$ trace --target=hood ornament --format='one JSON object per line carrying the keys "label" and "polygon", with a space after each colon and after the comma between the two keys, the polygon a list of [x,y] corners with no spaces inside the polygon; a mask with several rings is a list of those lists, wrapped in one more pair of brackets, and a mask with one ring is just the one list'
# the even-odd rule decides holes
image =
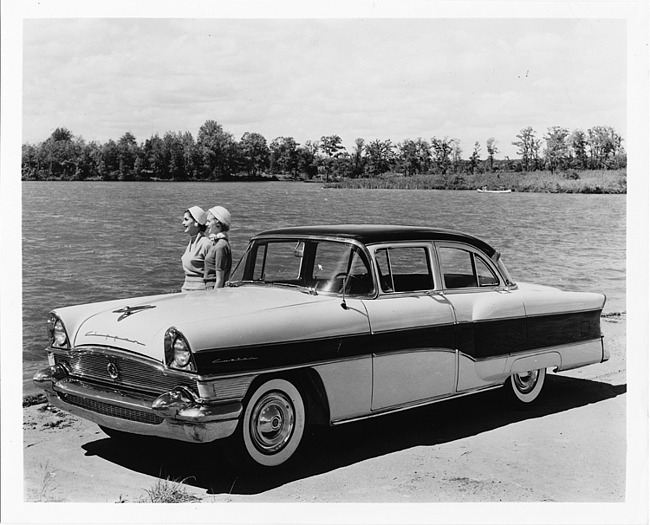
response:
{"label": "hood ornament", "polygon": [[121,309],[113,311],[113,313],[121,313],[122,315],[118,318],[118,322],[135,313],[142,311],[142,310],[155,308],[157,306],[151,305],[143,305],[141,306],[137,306],[133,307],[127,306]]}

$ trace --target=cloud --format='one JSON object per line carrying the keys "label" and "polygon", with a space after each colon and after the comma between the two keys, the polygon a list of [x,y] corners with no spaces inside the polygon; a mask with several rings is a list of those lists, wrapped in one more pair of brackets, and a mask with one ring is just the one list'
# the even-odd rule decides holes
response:
{"label": "cloud", "polygon": [[293,136],[297,141],[318,140],[322,135],[339,134],[349,148],[356,137],[402,140],[406,138],[458,135],[466,149],[503,129],[509,129],[508,143],[524,126],[575,126],[596,115],[611,121],[591,123],[625,127],[625,21],[572,20],[430,19],[58,19],[25,21],[24,72],[24,141],[42,141],[57,127],[65,126],[86,139],[104,141],[130,131],[141,141],[164,131],[188,131],[194,134],[207,119],[214,119],[237,138],[247,131],[261,132],[269,141],[278,136]]}

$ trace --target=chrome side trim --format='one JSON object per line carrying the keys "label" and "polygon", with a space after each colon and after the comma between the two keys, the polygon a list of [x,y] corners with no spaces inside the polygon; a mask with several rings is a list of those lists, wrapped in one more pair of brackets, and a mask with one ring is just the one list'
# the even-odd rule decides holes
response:
{"label": "chrome side trim", "polygon": [[595,307],[597,308],[587,308],[571,310],[566,310],[549,312],[537,313],[527,313],[526,318],[546,317],[553,316],[567,315],[572,314],[587,313],[599,311],[602,311],[602,308]]}
{"label": "chrome side trim", "polygon": [[471,394],[493,390],[503,387],[503,383],[498,383],[498,384],[469,391],[466,391],[450,395],[445,395],[430,399],[413,403],[384,408],[380,410],[377,410],[372,413],[362,416],[346,419],[332,420],[331,425],[338,425],[372,418],[384,415],[403,411],[428,405],[434,404],[439,402],[466,396]]}
{"label": "chrome side trim", "polygon": [[384,357],[400,355],[405,354],[428,353],[451,353],[455,354],[458,350],[450,348],[434,347],[425,347],[421,348],[411,348],[390,352],[386,352],[379,354],[373,352],[372,357]]}
{"label": "chrome side trim", "polygon": [[421,329],[452,327],[456,326],[459,323],[455,322],[441,322],[443,323],[429,324],[425,324],[414,326],[407,326],[399,328],[392,329],[376,330],[371,330],[371,335],[393,334],[397,332],[408,332]]}
{"label": "chrome side trim", "polygon": [[451,296],[458,295],[477,294],[489,292],[507,292],[509,291],[506,286],[502,285],[496,285],[492,286],[485,285],[481,286],[460,288],[443,288],[437,291],[442,295],[446,297]]}
{"label": "chrome side trim", "polygon": [[491,356],[483,358],[475,358],[463,352],[458,353],[463,357],[474,362],[483,362],[491,360],[515,357],[527,357],[551,351],[559,351],[583,345],[592,344],[597,341],[602,340],[603,336],[598,339],[593,339],[560,345],[536,348],[537,349],[528,350],[495,356]]}
{"label": "chrome side trim", "polygon": [[368,354],[366,355],[352,356],[340,358],[333,358],[320,361],[313,361],[306,363],[266,368],[260,368],[241,372],[237,372],[221,375],[200,376],[199,380],[204,382],[213,381],[218,381],[222,379],[229,379],[250,376],[251,381],[260,375],[302,369],[307,369],[329,364],[338,363],[357,360],[372,357]]}

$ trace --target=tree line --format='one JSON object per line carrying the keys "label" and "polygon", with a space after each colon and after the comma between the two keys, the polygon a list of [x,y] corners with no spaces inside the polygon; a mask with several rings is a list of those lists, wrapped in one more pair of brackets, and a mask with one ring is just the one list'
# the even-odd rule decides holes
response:
{"label": "tree line", "polygon": [[208,120],[200,127],[196,139],[188,132],[166,132],[162,138],[157,134],[139,144],[132,133],[127,132],[116,141],[111,139],[104,143],[88,142],[65,128],[57,128],[47,140],[37,144],[22,144],[22,180],[172,180],[183,181],[192,180],[215,181],[221,180],[254,179],[277,175],[295,179],[323,179],[375,177],[390,172],[410,176],[418,174],[478,173],[508,171],[618,169],[626,167],[626,154],[621,136],[610,126],[596,126],[585,131],[552,126],[540,139],[532,127],[523,128],[512,143],[517,149],[518,159],[496,158],[499,151],[497,141],[492,137],[487,139],[485,157],[477,140],[468,158],[462,158],[461,142],[455,138],[408,139],[394,144],[389,140],[366,141],[357,137],[351,152],[346,151],[339,135],[322,136],[317,142],[308,140],[301,145],[292,137],[278,137],[269,142],[260,133],[246,132],[238,141],[215,120]]}

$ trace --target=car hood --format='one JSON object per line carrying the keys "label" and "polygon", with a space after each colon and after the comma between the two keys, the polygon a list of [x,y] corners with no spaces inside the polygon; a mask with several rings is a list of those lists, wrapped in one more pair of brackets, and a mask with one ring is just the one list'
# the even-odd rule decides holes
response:
{"label": "car hood", "polygon": [[[69,329],[74,324],[73,346],[98,345],[115,347],[162,360],[164,352],[164,333],[173,326],[184,334],[194,352],[221,347],[230,347],[242,344],[253,344],[331,336],[332,331],[362,333],[368,330],[367,315],[358,300],[358,314],[347,315],[347,322],[342,323],[336,319],[345,310],[340,307],[341,298],[323,295],[316,296],[293,289],[256,285],[210,291],[153,296],[72,307],[75,311],[76,322],[66,320],[66,309],[55,310]],[[295,330],[287,331],[287,320],[302,319]],[[333,320],[323,323],[324,318],[331,318],[334,312]]]}

